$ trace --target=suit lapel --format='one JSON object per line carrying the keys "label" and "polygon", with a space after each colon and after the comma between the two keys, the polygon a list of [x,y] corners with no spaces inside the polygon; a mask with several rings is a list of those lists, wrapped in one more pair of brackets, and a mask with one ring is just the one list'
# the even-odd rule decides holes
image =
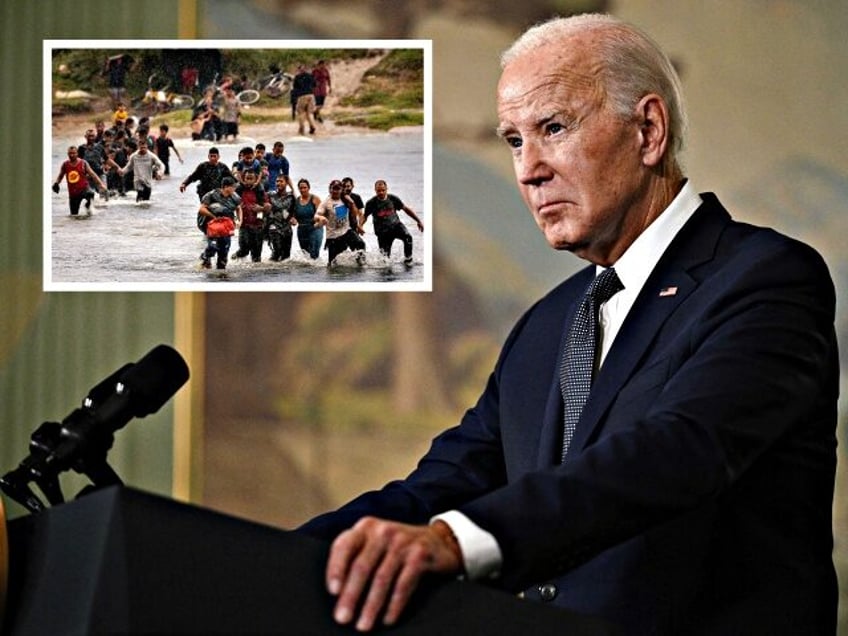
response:
{"label": "suit lapel", "polygon": [[[691,273],[695,267],[713,259],[720,235],[731,218],[712,195],[702,195],[704,202],[675,238],[649,277],[626,318],[596,378],[571,443],[572,452],[583,449],[600,423],[610,404],[631,376],[652,345],[663,324],[675,310],[698,287],[698,281]],[[558,430],[553,437],[561,436],[562,419],[562,407],[560,398]],[[551,440],[547,455],[550,459],[556,440]],[[552,409],[550,397],[545,418]],[[558,395],[558,378],[555,378],[556,390]],[[547,426],[542,435],[549,432]]]}

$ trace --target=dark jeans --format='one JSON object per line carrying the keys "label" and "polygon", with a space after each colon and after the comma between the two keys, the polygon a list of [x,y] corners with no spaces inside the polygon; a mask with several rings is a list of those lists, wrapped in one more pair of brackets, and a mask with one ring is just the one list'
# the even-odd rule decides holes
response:
{"label": "dark jeans", "polygon": [[275,222],[268,230],[268,242],[272,251],[271,260],[276,261],[284,260],[290,258],[293,235],[292,228],[288,223],[284,221],[284,225],[279,226]]}
{"label": "dark jeans", "polygon": [[136,201],[149,201],[152,191],[150,186],[139,184],[136,190]]}
{"label": "dark jeans", "polygon": [[106,175],[106,184],[108,189],[122,193],[126,191],[123,177],[115,171],[109,171]]}
{"label": "dark jeans", "polygon": [[238,258],[242,258],[250,254],[251,258],[253,262],[260,262],[263,245],[263,236],[264,232],[262,227],[241,227],[239,230],[238,240],[239,248],[235,255]]}
{"label": "dark jeans", "polygon": [[78,215],[81,203],[86,200],[88,201],[87,207],[90,206],[91,199],[93,198],[94,194],[92,190],[87,190],[87,191],[79,195],[69,197],[70,215]]}
{"label": "dark jeans", "polygon": [[317,259],[320,253],[321,245],[323,241],[324,231],[322,227],[317,227],[304,223],[300,223],[297,227],[297,235],[300,248],[308,252],[312,259]]}
{"label": "dark jeans", "polygon": [[203,253],[203,259],[207,261],[217,254],[217,262],[216,264],[218,269],[223,269],[227,266],[229,252],[231,243],[231,237],[227,236],[228,237],[210,238],[207,239],[207,246]]}
{"label": "dark jeans", "polygon": [[341,236],[333,239],[327,239],[326,243],[326,247],[328,251],[328,263],[332,263],[338,255],[347,249],[354,251],[364,251],[366,247],[364,240],[352,229]]}
{"label": "dark jeans", "polygon": [[411,235],[402,223],[396,223],[385,230],[377,232],[377,236],[379,248],[388,258],[391,254],[392,243],[397,239],[403,241],[404,253],[405,258],[409,258],[412,256],[413,240]]}

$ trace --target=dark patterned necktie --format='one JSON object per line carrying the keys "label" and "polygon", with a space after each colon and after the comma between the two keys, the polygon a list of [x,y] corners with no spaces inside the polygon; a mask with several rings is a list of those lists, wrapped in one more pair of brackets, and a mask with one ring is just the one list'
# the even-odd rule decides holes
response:
{"label": "dark patterned necktie", "polygon": [[599,307],[624,287],[613,268],[608,268],[595,278],[590,285],[575,315],[568,331],[560,365],[560,385],[564,406],[563,446],[561,459],[564,461],[583,408],[587,400],[591,386],[597,357],[597,346],[599,338],[598,317]]}

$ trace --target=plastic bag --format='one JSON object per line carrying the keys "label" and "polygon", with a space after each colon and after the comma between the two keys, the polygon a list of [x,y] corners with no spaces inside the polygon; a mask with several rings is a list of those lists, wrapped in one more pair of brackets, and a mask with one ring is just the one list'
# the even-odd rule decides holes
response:
{"label": "plastic bag", "polygon": [[209,220],[206,225],[206,233],[208,238],[220,238],[234,235],[235,225],[233,220],[228,217],[217,217]]}

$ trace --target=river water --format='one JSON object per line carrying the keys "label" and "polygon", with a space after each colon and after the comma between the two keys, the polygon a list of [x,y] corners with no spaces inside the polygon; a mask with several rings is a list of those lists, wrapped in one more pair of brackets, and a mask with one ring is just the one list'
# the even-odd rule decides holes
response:
{"label": "river water", "polygon": [[[422,128],[385,133],[342,134],[329,137],[283,139],[293,182],[305,176],[311,183],[313,193],[324,199],[330,180],[353,177],[356,191],[366,202],[373,194],[373,182],[379,178],[387,181],[390,192],[400,197],[424,221],[424,234],[403,211],[399,215],[413,237],[413,265],[404,265],[402,243],[395,241],[389,260],[380,254],[371,221],[366,222],[366,263],[358,266],[351,251],[345,252],[328,268],[326,249],[316,262],[301,252],[294,237],[291,259],[271,263],[269,245],[264,245],[261,262],[255,264],[248,259],[231,259],[225,271],[200,269],[199,255],[206,241],[195,225],[198,200],[193,183],[181,194],[178,184],[205,159],[211,142],[174,139],[184,161],[181,165],[172,152],[170,176],[154,182],[150,204],[136,204],[134,191],[123,198],[95,199],[89,215],[82,205],[78,218],[69,216],[66,182],[61,184],[61,193],[45,195],[45,287],[52,290],[186,291],[339,290],[427,290],[431,288],[432,259],[432,216],[425,206],[429,176]],[[222,160],[231,166],[240,148],[261,141],[270,149],[276,138],[260,139],[241,137],[237,143],[216,143]],[[82,135],[76,139],[53,139],[49,183],[55,178],[71,144],[81,143]],[[237,249],[237,236],[233,236],[231,254]]]}

